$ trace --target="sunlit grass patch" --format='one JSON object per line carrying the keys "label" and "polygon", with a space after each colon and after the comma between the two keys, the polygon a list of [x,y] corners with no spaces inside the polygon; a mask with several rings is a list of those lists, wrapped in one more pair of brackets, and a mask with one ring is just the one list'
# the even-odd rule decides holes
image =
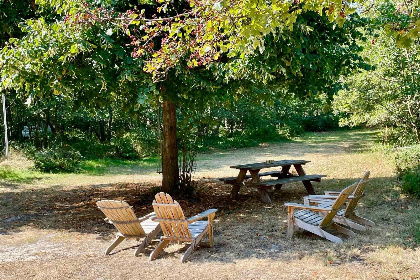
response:
{"label": "sunlit grass patch", "polygon": [[15,183],[30,183],[38,179],[41,179],[43,175],[42,173],[30,170],[20,169],[15,168],[8,166],[0,166],[0,181],[5,181]]}
{"label": "sunlit grass patch", "polygon": [[341,142],[352,141],[356,142],[361,142],[364,144],[372,144],[379,139],[377,136],[380,131],[370,130],[356,129],[358,130],[342,130],[326,132],[309,132],[295,139],[296,141],[308,143],[308,144],[313,143],[322,143]]}
{"label": "sunlit grass patch", "polygon": [[135,169],[147,169],[156,168],[157,164],[157,157],[151,157],[138,160],[127,160],[110,158],[98,159],[93,159],[82,161],[81,166],[82,173],[85,173],[91,175],[117,174],[115,173],[123,174],[125,173],[130,174]]}

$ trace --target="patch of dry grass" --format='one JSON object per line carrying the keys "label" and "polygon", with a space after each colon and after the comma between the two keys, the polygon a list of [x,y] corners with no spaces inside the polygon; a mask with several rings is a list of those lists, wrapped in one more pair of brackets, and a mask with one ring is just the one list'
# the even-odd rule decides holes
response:
{"label": "patch of dry grass", "polygon": [[[159,183],[158,177],[138,175],[123,177],[115,174],[107,185],[99,178],[90,178],[86,185],[78,174],[69,183],[63,179],[40,186],[19,185],[13,190],[4,187],[0,196],[0,279],[129,279],[133,278],[158,279],[395,279],[419,279],[420,251],[417,247],[415,222],[420,218],[420,202],[401,195],[397,187],[393,167],[384,154],[369,151],[371,134],[364,132],[317,133],[297,142],[265,144],[260,147],[243,149],[200,155],[195,176],[198,181],[197,195],[195,199],[179,199],[187,217],[210,207],[218,208],[215,224],[215,246],[211,248],[204,242],[185,265],[178,261],[186,247],[178,244],[170,245],[156,261],[148,262],[147,256],[133,257],[136,241],[128,241],[121,244],[115,254],[103,257],[103,251],[111,242],[116,229],[104,223],[102,213],[95,208],[95,202],[101,198],[123,199],[129,202],[139,216],[150,211],[154,188]],[[367,188],[367,196],[362,199],[359,208],[360,215],[375,221],[376,226],[367,232],[358,234],[356,238],[346,239],[344,244],[337,245],[306,232],[297,232],[292,240],[286,238],[286,210],[283,203],[290,201],[301,202],[306,192],[300,183],[285,185],[281,190],[270,194],[274,203],[270,205],[262,204],[257,198],[255,190],[248,187],[242,189],[238,200],[230,201],[229,196],[230,187],[213,178],[238,174],[228,166],[240,163],[262,161],[268,159],[306,159],[312,161],[304,168],[309,173],[319,173],[329,175],[319,184],[313,183],[317,192],[340,189],[356,180],[367,170],[371,170],[371,179]],[[155,246],[155,242],[147,248],[149,254]],[[74,184],[79,178],[79,185]]]}

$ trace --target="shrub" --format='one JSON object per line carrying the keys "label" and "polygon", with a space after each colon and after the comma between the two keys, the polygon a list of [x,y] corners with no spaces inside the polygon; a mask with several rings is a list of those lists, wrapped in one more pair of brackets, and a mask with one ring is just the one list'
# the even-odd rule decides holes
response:
{"label": "shrub", "polygon": [[401,189],[406,193],[412,194],[420,198],[420,168],[418,168],[403,173],[401,176],[402,182]]}
{"label": "shrub", "polygon": [[303,127],[305,131],[311,131],[315,132],[322,131],[328,131],[336,129],[340,128],[339,127],[339,117],[332,114],[321,114],[319,115],[310,115],[302,118],[301,122]]}
{"label": "shrub", "polygon": [[398,175],[401,180],[401,187],[403,192],[411,194],[416,196],[420,198],[420,145],[415,145],[398,149],[395,157],[395,161]]}
{"label": "shrub", "polygon": [[127,134],[122,137],[117,137],[113,139],[112,139],[111,143],[112,145],[115,149],[116,156],[123,159],[137,159],[139,158],[139,154],[136,149],[135,144],[132,138],[132,136],[131,138],[128,132]]}
{"label": "shrub", "polygon": [[78,170],[80,163],[82,159],[80,152],[74,150],[68,146],[63,147],[54,147],[45,149],[35,153],[33,157],[35,166],[35,168],[41,171],[46,172],[56,173],[63,172],[73,172]]}
{"label": "shrub", "polygon": [[379,137],[381,138],[384,143],[390,144],[396,146],[406,146],[411,145],[417,141],[417,140],[414,134],[405,130],[401,128],[397,128],[389,127],[384,129],[379,133]]}
{"label": "shrub", "polygon": [[156,154],[158,151],[158,138],[153,132],[151,133],[144,130],[141,130],[133,132],[128,132],[122,135],[115,136],[111,141],[111,146],[113,147],[114,151],[113,155],[119,158],[132,160],[150,156]]}
{"label": "shrub", "polygon": [[281,139],[281,137],[276,127],[277,126],[271,125],[273,126],[267,126],[251,130],[246,131],[246,138],[247,138],[254,141],[253,142],[264,142],[277,141]]}

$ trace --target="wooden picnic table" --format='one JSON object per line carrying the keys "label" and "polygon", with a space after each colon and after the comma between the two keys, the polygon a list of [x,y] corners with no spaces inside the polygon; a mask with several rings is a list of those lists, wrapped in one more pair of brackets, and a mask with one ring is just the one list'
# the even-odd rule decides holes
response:
{"label": "wooden picnic table", "polygon": [[[301,181],[309,194],[315,194],[311,181],[320,181],[322,177],[326,177],[326,175],[320,175],[316,174],[307,176],[302,166],[311,161],[301,160],[281,160],[277,161],[270,161],[230,166],[230,168],[239,169],[239,173],[237,177],[218,178],[223,182],[233,185],[231,193],[231,198],[236,198],[241,187],[243,186],[246,179],[251,179],[250,184],[257,188],[261,200],[266,203],[271,203],[271,200],[268,194],[268,190],[275,188],[275,189],[279,190],[283,184],[294,182]],[[261,170],[265,168],[272,168],[274,167],[281,167],[281,170],[265,172],[260,173]],[[262,181],[259,178],[265,176],[277,177],[278,179]],[[294,176],[290,171],[292,165],[299,176]],[[246,175],[249,171],[250,175]]]}

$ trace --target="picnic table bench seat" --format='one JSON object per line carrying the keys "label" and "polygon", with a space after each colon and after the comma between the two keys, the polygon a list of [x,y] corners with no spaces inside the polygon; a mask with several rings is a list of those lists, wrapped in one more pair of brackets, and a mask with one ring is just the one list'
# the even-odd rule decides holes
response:
{"label": "picnic table bench seat", "polygon": [[325,175],[313,174],[311,175],[295,176],[283,178],[275,180],[262,181],[255,184],[255,187],[260,188],[271,188],[275,186],[281,185],[294,182],[309,181],[315,181],[320,182],[322,178],[327,176]]}
{"label": "picnic table bench seat", "polygon": [[[257,175],[260,177],[266,176],[277,177],[281,177],[282,175],[283,174],[279,171],[270,171],[266,172],[260,173]],[[224,182],[228,184],[232,184],[236,183],[237,177],[222,177],[217,179]],[[244,179],[251,179],[252,177],[252,176],[248,174],[247,176],[246,174]],[[291,174],[290,175],[291,177]]]}

